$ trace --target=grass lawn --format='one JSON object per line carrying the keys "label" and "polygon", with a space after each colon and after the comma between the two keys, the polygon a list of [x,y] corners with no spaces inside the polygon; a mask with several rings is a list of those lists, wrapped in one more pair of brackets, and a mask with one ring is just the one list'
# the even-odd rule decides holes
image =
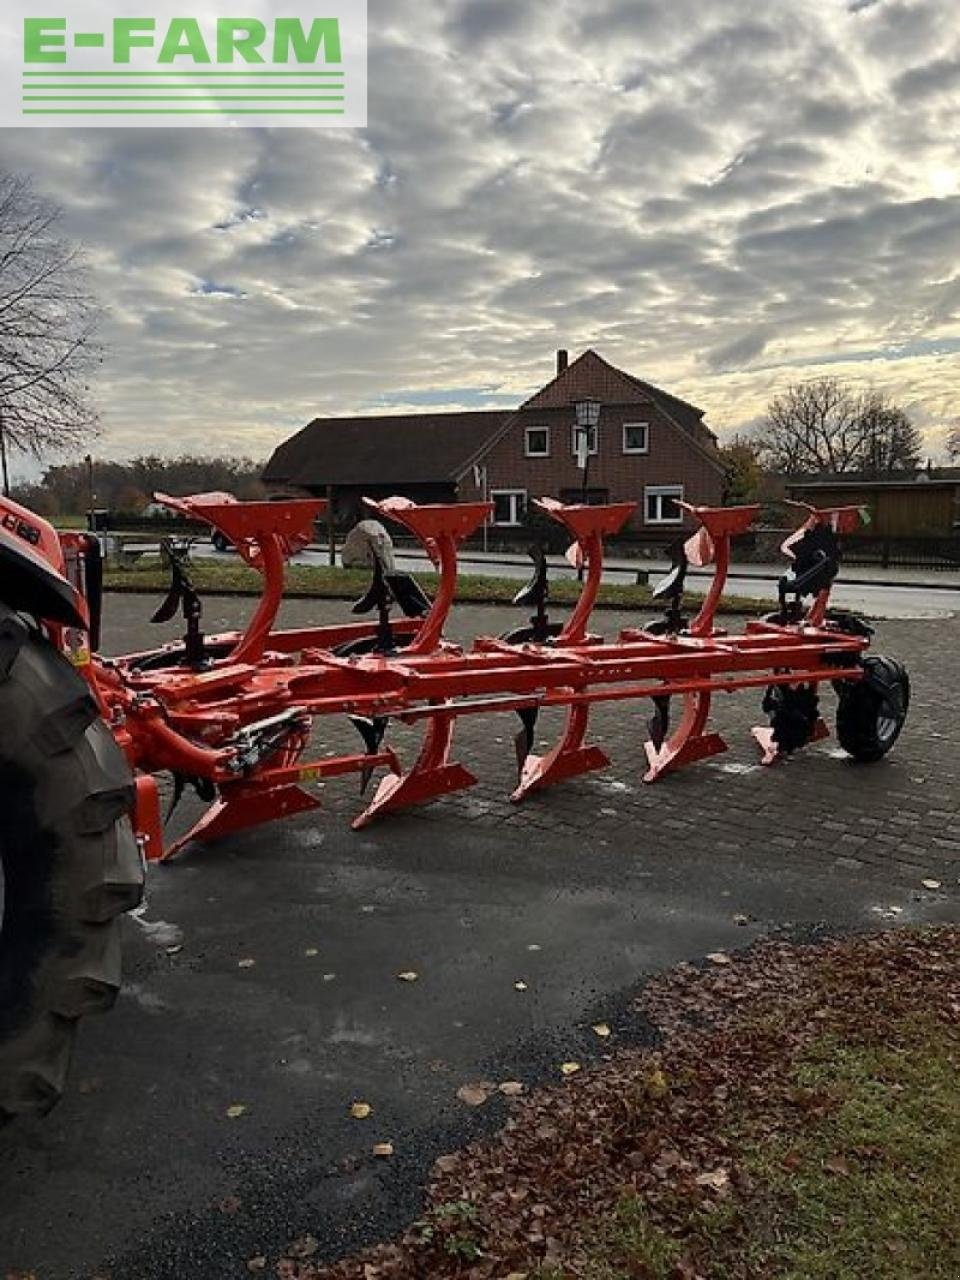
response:
{"label": "grass lawn", "polygon": [[[624,1196],[610,1217],[588,1228],[584,1276],[592,1280],[631,1280],[638,1275],[664,1280],[683,1275],[684,1260],[709,1277],[774,1276],[792,1280],[876,1280],[880,1277],[955,1280],[960,1274],[960,1049],[956,1031],[920,1014],[893,1029],[895,1044],[846,1044],[831,1032],[816,1039],[792,1066],[789,1077],[793,1093],[790,1110],[774,1124],[769,1114],[754,1118],[747,1108],[732,1110],[717,1135],[737,1151],[739,1186],[729,1198],[695,1208],[681,1195],[655,1218],[639,1196]],[[564,1271],[547,1267],[534,1272],[539,1280],[559,1280]]]}
{"label": "grass lawn", "polygon": [[805,947],[766,941],[737,956],[713,956],[702,970],[687,964],[647,985],[634,1008],[661,1032],[656,1049],[615,1048],[622,1026],[607,1026],[598,1065],[556,1072],[557,1083],[505,1104],[509,1118],[501,1135],[440,1158],[433,1170],[424,1213],[398,1240],[333,1264],[278,1262],[281,1274],[299,1280],[759,1280],[956,1280],[960,1273],[960,929],[941,928],[893,933]]}
{"label": "grass lawn", "polygon": [[[370,579],[369,571],[315,566],[292,565],[287,568],[287,598],[319,598],[357,600],[366,592]],[[192,576],[196,586],[205,593],[259,594],[260,575],[237,560],[230,561],[197,559],[192,564]],[[169,572],[156,557],[145,557],[134,567],[106,566],[104,581],[106,589],[115,591],[164,593],[169,585]],[[509,604],[522,585],[519,579],[463,575],[458,578],[457,601],[484,604]],[[652,605],[649,586],[615,584],[601,586],[598,603],[600,607],[627,609],[652,608],[658,613],[662,606]],[[727,612],[756,613],[771,611],[776,605],[771,594],[770,602],[731,596],[725,598],[721,607]],[[579,597],[579,584],[571,580],[551,582],[550,597],[553,603],[570,604]],[[414,575],[429,595],[433,595],[438,582],[437,574],[425,572]]]}

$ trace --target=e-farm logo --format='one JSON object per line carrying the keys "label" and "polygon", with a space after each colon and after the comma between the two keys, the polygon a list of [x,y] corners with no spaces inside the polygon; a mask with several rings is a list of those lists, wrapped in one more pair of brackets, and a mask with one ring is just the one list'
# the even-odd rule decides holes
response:
{"label": "e-farm logo", "polygon": [[[155,0],[134,12],[117,12],[108,0],[88,0],[67,6],[69,13],[39,12],[36,0],[14,0],[15,19],[8,12],[0,22],[0,80],[5,87],[0,105],[0,125],[52,125],[125,127],[238,125],[361,126],[366,124],[366,0],[306,0],[310,7],[284,0],[247,0],[241,17],[234,2],[204,0],[201,14],[184,14],[182,0]],[[17,71],[10,76],[10,44],[15,38]]]}

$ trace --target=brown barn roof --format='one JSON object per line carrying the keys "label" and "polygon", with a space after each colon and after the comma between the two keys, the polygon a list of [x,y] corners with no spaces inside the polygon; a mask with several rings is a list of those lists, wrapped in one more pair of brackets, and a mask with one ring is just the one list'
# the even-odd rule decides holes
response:
{"label": "brown barn roof", "polygon": [[264,479],[267,483],[312,487],[327,485],[361,485],[374,480],[379,485],[450,482],[459,479],[515,417],[514,412],[503,410],[316,419],[276,449],[265,468]]}

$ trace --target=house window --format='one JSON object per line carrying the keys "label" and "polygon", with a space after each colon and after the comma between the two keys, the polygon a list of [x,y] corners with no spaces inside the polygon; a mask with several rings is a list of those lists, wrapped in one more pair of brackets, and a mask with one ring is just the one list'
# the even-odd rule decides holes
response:
{"label": "house window", "polygon": [[550,456],[549,427],[528,427],[525,434],[525,457],[546,457]]}
{"label": "house window", "polygon": [[645,422],[623,423],[623,454],[647,454],[649,450],[649,424]]}
{"label": "house window", "polygon": [[[599,427],[595,426],[588,429],[588,453],[591,457],[597,455],[598,449]],[[577,447],[580,430],[576,425],[572,429],[571,441],[572,445],[572,453],[576,456],[578,451]]]}
{"label": "house window", "polygon": [[683,497],[684,490],[682,485],[649,487],[645,488],[645,520],[647,524],[664,525],[680,525],[683,521],[683,512],[678,503]]}
{"label": "house window", "polygon": [[497,490],[491,492],[490,498],[494,505],[492,521],[494,525],[505,527],[516,527],[522,523],[526,513],[527,503],[527,490]]}

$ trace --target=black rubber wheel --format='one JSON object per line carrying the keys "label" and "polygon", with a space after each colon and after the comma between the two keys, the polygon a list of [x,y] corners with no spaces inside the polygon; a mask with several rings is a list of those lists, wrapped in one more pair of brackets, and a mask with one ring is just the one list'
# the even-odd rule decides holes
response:
{"label": "black rubber wheel", "polygon": [[47,1112],[62,1093],[78,1017],[110,1008],[121,983],[119,915],[140,903],[144,875],[129,816],[134,794],[130,771],[87,686],[66,659],[17,614],[0,604],[0,874],[0,1125],[17,1115]]}
{"label": "black rubber wheel", "polygon": [[871,655],[863,659],[864,678],[856,683],[840,683],[837,717],[837,736],[841,746],[856,760],[866,763],[876,762],[888,753],[897,741],[906,719],[910,700],[910,684],[907,672],[903,665],[891,658]]}
{"label": "black rubber wheel", "polygon": [[214,549],[220,553],[225,553],[235,550],[234,545],[227,536],[219,530],[213,530],[211,537],[211,542]]}

